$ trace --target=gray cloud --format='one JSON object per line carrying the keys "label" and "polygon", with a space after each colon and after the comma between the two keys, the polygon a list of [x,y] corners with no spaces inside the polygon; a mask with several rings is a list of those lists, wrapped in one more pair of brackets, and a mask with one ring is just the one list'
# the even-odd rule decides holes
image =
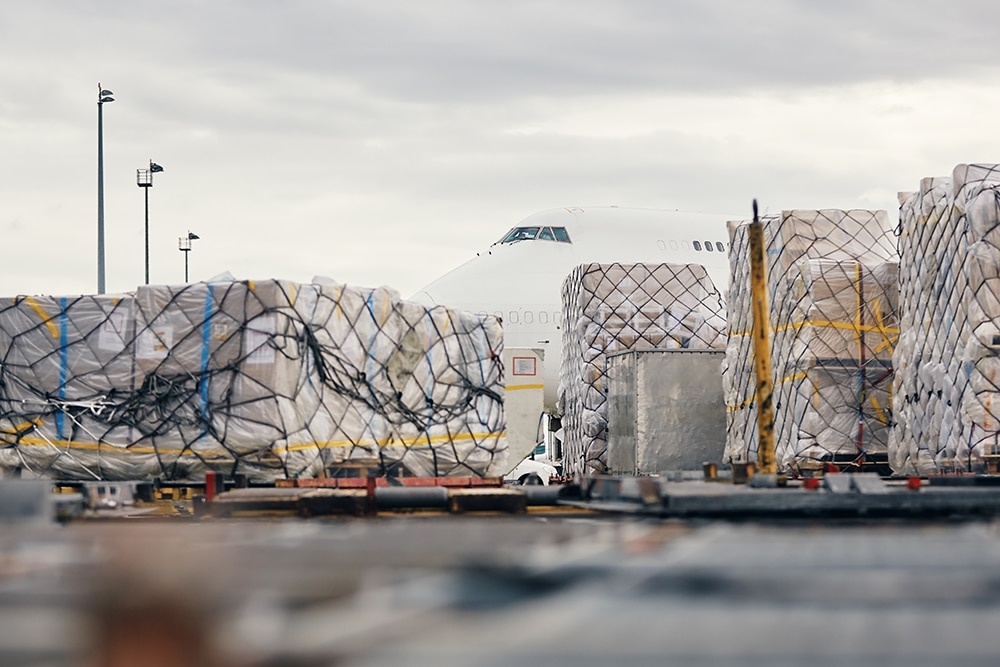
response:
{"label": "gray cloud", "polygon": [[992,6],[982,1],[938,3],[697,0],[688,2],[597,1],[471,2],[452,0],[357,2],[111,2],[39,0],[6,8],[0,26],[0,58],[17,65],[0,71],[0,230],[12,252],[0,269],[0,293],[93,290],[95,231],[95,125],[97,80],[114,90],[118,101],[106,107],[106,176],[109,282],[113,289],[129,289],[142,277],[142,197],[134,173],[152,158],[166,167],[150,193],[153,281],[177,282],[183,273],[175,238],[191,228],[202,237],[191,254],[193,277],[205,278],[226,268],[241,276],[307,278],[317,273],[366,284],[391,283],[407,293],[463,259],[535,210],[570,205],[615,204],[741,213],[754,195],[770,208],[893,205],[895,190],[913,187],[921,176],[948,171],[958,161],[1000,158],[986,109],[995,108]]}
{"label": "gray cloud", "polygon": [[819,3],[806,0],[649,2],[545,1],[499,3],[438,0],[417,3],[395,0],[374,3],[291,0],[280,3],[237,1],[151,3],[57,3],[42,1],[17,10],[24,18],[8,23],[4,36],[7,45],[40,41],[48,60],[103,58],[131,61],[136,68],[186,68],[192,78],[239,86],[268,86],[268,72],[306,72],[349,83],[370,95],[437,103],[443,100],[496,101],[513,97],[630,90],[704,91],[844,83],[848,81],[892,79],[915,80],[993,64],[991,3],[967,0],[947,6],[925,0],[903,4],[886,0]]}

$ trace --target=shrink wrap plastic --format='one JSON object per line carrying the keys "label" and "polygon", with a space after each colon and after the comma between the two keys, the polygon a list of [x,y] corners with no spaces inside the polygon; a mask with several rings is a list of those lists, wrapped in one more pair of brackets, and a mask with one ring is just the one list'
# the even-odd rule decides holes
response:
{"label": "shrink wrap plastic", "polygon": [[894,471],[905,474],[916,473],[925,474],[954,465],[955,444],[948,442],[957,422],[960,395],[956,395],[958,374],[949,377],[948,366],[961,355],[958,335],[965,327],[954,319],[964,320],[964,310],[960,303],[966,290],[963,266],[965,236],[953,220],[952,181],[949,177],[923,178],[916,193],[900,193],[900,223],[898,244],[900,255],[900,308],[901,336],[894,355],[895,369],[893,404],[895,423],[889,443],[889,462]]}
{"label": "shrink wrap plastic", "polygon": [[[898,335],[898,266],[894,242],[884,211],[854,210],[798,210],[762,218],[765,239],[776,455],[780,469],[820,466],[822,461],[851,460],[873,454],[886,455],[891,421],[892,354]],[[756,376],[752,335],[748,222],[729,223],[731,275],[727,347],[723,373],[723,385],[727,411],[726,462],[754,461],[757,456],[757,431]]]}
{"label": "shrink wrap plastic", "polygon": [[601,474],[607,471],[607,384],[605,377],[607,355],[619,351],[638,349],[723,349],[725,345],[725,308],[720,294],[701,265],[591,263],[577,266],[565,280],[562,287],[563,326],[559,394],[564,434],[564,471],[570,474]]}
{"label": "shrink wrap plastic", "polygon": [[439,307],[428,308],[401,300],[393,290],[354,288],[319,279],[310,285],[277,280],[253,281],[215,280],[179,286],[146,286],[124,296],[22,297],[0,301],[0,466],[63,479],[187,479],[211,470],[245,474],[258,481],[318,475],[332,464],[356,460],[386,468],[400,463],[414,475],[495,475],[506,463],[503,407],[502,334],[498,320]]}
{"label": "shrink wrap plastic", "polygon": [[985,470],[991,458],[1000,452],[1000,298],[1000,164],[959,164],[950,177],[924,178],[917,192],[900,194],[901,316],[905,329],[894,359],[900,370],[896,382],[894,406],[898,416],[890,444],[890,464],[899,474],[929,474],[959,470],[978,472]]}

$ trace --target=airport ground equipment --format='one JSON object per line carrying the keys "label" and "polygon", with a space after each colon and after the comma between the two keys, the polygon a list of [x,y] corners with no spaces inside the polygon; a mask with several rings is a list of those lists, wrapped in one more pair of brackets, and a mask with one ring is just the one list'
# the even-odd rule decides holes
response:
{"label": "airport ground equipment", "polygon": [[679,350],[636,350],[608,355],[607,360],[608,406],[608,466],[613,474],[632,475],[648,475],[666,471],[699,470],[705,461],[721,462],[725,441],[725,410],[720,373],[724,350]]}

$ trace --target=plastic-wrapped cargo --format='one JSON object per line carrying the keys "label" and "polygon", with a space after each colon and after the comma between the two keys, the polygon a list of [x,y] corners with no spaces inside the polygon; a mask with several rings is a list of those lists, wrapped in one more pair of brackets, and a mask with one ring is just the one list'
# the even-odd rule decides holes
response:
{"label": "plastic-wrapped cargo", "polygon": [[[765,239],[777,461],[782,468],[814,467],[825,461],[853,460],[887,453],[891,414],[892,353],[898,334],[898,293],[894,241],[884,211],[852,210],[795,210],[762,219]],[[748,222],[733,222],[729,224],[731,272],[729,334],[723,384],[728,412],[725,461],[737,462],[757,459],[756,392],[750,292]]]}
{"label": "plastic-wrapped cargo", "polygon": [[[955,364],[961,378],[962,369],[968,375],[967,386],[957,388],[961,393],[961,412],[955,419],[961,426],[951,432],[957,466],[963,470],[982,471],[1000,455],[1000,328],[1000,184],[1000,164],[961,164],[952,171],[953,218],[957,227],[965,233],[964,254],[965,293],[960,308],[965,314],[965,323],[956,339],[962,365]],[[950,308],[945,317],[953,315]],[[962,434],[957,438],[953,437],[955,432]]]}
{"label": "plastic-wrapped cargo", "polygon": [[329,464],[352,458],[338,454],[358,446],[374,464],[403,463],[415,474],[491,474],[505,464],[501,331],[497,320],[407,303],[390,290],[359,289],[329,282],[302,285],[286,281],[240,281],[222,279],[180,286],[146,286],[125,297],[17,298],[0,311],[0,417],[0,466],[63,478],[103,479],[192,478],[211,470],[245,474],[260,481],[321,474]]}
{"label": "plastic-wrapped cargo", "polygon": [[[96,296],[23,296],[0,300],[0,467],[61,472],[77,468],[83,476],[100,479],[102,472],[97,442],[130,443],[134,435],[131,425],[117,416],[128,403],[134,368],[134,299],[128,295],[104,295]],[[89,449],[71,449],[66,443],[86,440]]]}
{"label": "plastic-wrapped cargo", "polygon": [[[0,451],[2,464],[61,478],[107,479],[184,478],[212,469],[268,477],[288,472],[270,449],[273,442],[304,427],[307,410],[318,404],[316,386],[310,389],[299,345],[302,329],[290,308],[296,285],[277,281],[228,281],[174,286],[144,286],[128,297],[17,298],[13,307],[0,312],[0,336],[6,339],[0,415],[13,428],[3,429],[7,447]],[[35,398],[37,409],[32,409],[10,388],[16,383]],[[60,329],[60,338],[47,345],[47,329]]]}
{"label": "plastic-wrapped cargo", "polygon": [[899,276],[900,280],[899,310],[900,332],[893,358],[894,371],[892,401],[894,424],[889,436],[888,457],[891,466],[896,469],[901,452],[916,452],[918,443],[924,440],[923,426],[924,420],[920,413],[928,403],[921,400],[925,391],[917,388],[920,381],[918,374],[919,364],[914,354],[920,342],[917,337],[918,323],[923,323],[927,312],[918,313],[918,309],[926,310],[925,303],[920,303],[930,295],[924,293],[924,287],[927,283],[927,261],[917,255],[916,241],[919,237],[917,204],[921,197],[921,192],[899,192],[898,196],[899,206],[899,236],[897,244],[900,260]]}
{"label": "plastic-wrapped cargo", "polygon": [[174,286],[145,286],[136,290],[135,396],[143,411],[136,420],[143,432],[139,445],[151,441],[169,477],[185,477],[206,467],[217,468],[233,460],[232,470],[253,475],[295,476],[317,472],[317,467],[287,466],[273,452],[274,445],[303,430],[318,406],[320,385],[307,371],[304,326],[294,308],[301,289],[296,283],[275,280],[253,281],[225,280]]}
{"label": "plastic-wrapped cargo", "polygon": [[960,418],[960,392],[956,391],[964,381],[960,373],[948,373],[948,367],[960,357],[959,336],[964,329],[965,312],[961,305],[966,286],[963,266],[965,241],[964,234],[953,218],[952,180],[948,177],[923,178],[917,192],[900,194],[899,254],[900,258],[900,338],[894,354],[893,411],[896,419],[889,442],[889,462],[894,471],[905,474],[926,474],[954,467],[955,442],[949,443],[953,432],[957,435]]}
{"label": "plastic-wrapped cargo", "polygon": [[564,445],[564,471],[570,474],[599,474],[607,471],[607,384],[605,377],[606,355],[620,351],[650,349],[723,349],[725,345],[725,310],[720,293],[702,266],[693,264],[591,264],[578,265],[564,281],[562,288],[563,328],[559,394],[563,413]]}
{"label": "plastic-wrapped cargo", "polygon": [[917,193],[900,197],[902,311],[908,326],[896,355],[897,363],[907,371],[898,380],[896,401],[907,418],[898,420],[890,447],[890,462],[898,474],[929,474],[959,470],[978,472],[987,469],[1000,453],[1000,361],[1000,237],[1000,164],[960,164],[955,167],[950,178],[924,178]]}
{"label": "plastic-wrapped cargo", "polygon": [[[993,456],[1000,455],[1000,380],[997,375],[1000,346],[1000,234],[997,230],[1000,219],[1000,164],[961,164],[952,171],[953,203],[952,219],[965,236],[964,257],[965,290],[958,308],[965,313],[964,325],[954,340],[961,354],[960,359],[963,364],[948,364],[948,377],[961,394],[961,413],[954,419],[960,426],[949,431],[955,451],[956,463],[963,470],[982,471]],[[968,379],[963,388],[951,373],[953,366],[959,370],[958,379],[965,369]],[[950,303],[944,317],[952,316],[954,303]]]}
{"label": "plastic-wrapped cargo", "polygon": [[373,460],[383,466],[402,465],[413,474],[428,476],[500,474],[506,463],[507,447],[503,406],[502,331],[498,320],[439,306],[429,308],[402,300],[394,290],[349,288],[326,280],[313,285],[315,298],[301,314],[313,333],[318,371],[323,379],[321,409],[309,426],[309,443],[292,443],[288,454],[310,450],[321,451],[325,464]]}
{"label": "plastic-wrapped cargo", "polygon": [[789,320],[781,320],[775,336],[775,365],[783,371],[776,402],[784,407],[776,415],[777,440],[783,445],[779,458],[786,466],[803,466],[811,462],[877,455],[886,457],[891,420],[892,351],[898,335],[897,263],[891,262],[866,266],[860,262],[813,260],[801,262],[793,284],[803,294]]}

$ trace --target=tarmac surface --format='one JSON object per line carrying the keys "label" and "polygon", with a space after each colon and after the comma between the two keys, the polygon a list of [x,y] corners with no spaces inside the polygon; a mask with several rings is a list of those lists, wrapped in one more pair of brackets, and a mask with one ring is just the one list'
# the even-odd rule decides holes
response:
{"label": "tarmac surface", "polygon": [[998,521],[806,520],[730,521],[622,517],[580,512],[508,516],[405,515],[360,519],[81,520],[66,524],[30,523],[0,526],[0,665],[484,665],[541,664],[548,665],[993,665],[1000,659],[1000,529]]}

